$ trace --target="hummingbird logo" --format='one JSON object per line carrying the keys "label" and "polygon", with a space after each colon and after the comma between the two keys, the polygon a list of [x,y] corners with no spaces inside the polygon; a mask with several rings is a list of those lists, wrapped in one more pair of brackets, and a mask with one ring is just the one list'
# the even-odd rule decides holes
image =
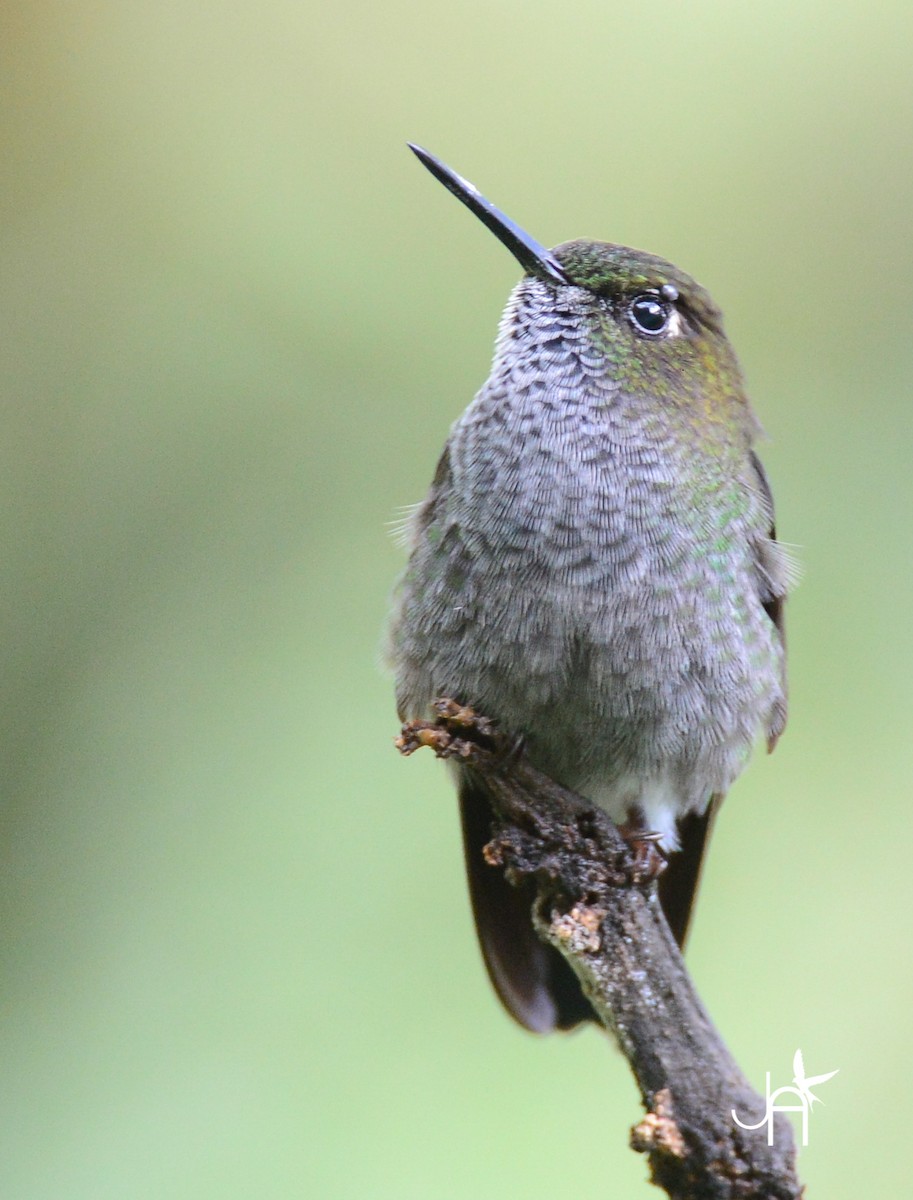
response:
{"label": "hummingbird logo", "polygon": [[[797,1049],[793,1061],[794,1076],[792,1084],[786,1084],[771,1093],[771,1072],[766,1072],[766,1104],[764,1116],[755,1124],[742,1123],[735,1110],[731,1110],[732,1117],[736,1124],[746,1130],[757,1130],[767,1123],[768,1131],[768,1145],[773,1146],[773,1113],[799,1112],[802,1116],[802,1146],[808,1146],[808,1119],[815,1102],[824,1103],[811,1089],[828,1081],[837,1074],[838,1070],[815,1076],[807,1077],[805,1073],[804,1062],[801,1050]],[[778,1103],[780,1096],[790,1096],[798,1100],[799,1104],[786,1104]]]}

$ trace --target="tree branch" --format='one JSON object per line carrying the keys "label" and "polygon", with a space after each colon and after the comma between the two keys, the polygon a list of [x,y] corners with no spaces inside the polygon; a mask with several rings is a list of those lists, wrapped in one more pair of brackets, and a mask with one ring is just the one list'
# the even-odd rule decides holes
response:
{"label": "tree branch", "polygon": [[734,1109],[746,1124],[762,1119],[766,1102],[749,1085],[705,1012],[662,914],[654,883],[637,884],[637,867],[629,848],[606,813],[532,768],[517,747],[509,745],[489,721],[447,699],[435,702],[436,721],[406,724],[396,745],[406,755],[426,744],[443,758],[457,757],[465,769],[480,775],[496,809],[497,825],[485,852],[488,861],[505,869],[508,879],[534,878],[538,889],[532,917],[539,936],[558,949],[576,973],[601,1023],[615,1035],[638,1083],[647,1114],[631,1132],[631,1147],[648,1156],[653,1181],[676,1200],[800,1200],[803,1190],[795,1174],[795,1152],[791,1128],[781,1116],[774,1117],[773,1146],[767,1144],[767,1122],[754,1131],[740,1128],[731,1117]]}

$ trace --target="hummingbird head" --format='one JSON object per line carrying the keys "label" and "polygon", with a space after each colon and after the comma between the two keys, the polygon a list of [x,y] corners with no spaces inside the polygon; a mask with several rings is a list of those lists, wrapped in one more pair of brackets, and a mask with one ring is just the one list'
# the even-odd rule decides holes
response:
{"label": "hummingbird head", "polygon": [[693,278],[666,260],[643,251],[607,242],[579,239],[546,249],[491,203],[476,188],[427,151],[409,143],[419,160],[498,237],[524,268],[526,276],[515,291],[505,317],[514,322],[507,343],[527,331],[534,338],[543,327],[554,344],[555,318],[563,329],[573,326],[584,334],[589,350],[598,354],[623,394],[676,412],[686,428],[699,431],[708,425],[742,431],[750,441],[759,429],[745,397],[740,368],[723,329],[722,316],[709,294]]}

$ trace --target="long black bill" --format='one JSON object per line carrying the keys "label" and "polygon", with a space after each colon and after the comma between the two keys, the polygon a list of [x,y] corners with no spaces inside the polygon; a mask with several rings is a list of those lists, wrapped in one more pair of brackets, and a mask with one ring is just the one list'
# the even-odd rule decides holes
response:
{"label": "long black bill", "polygon": [[439,159],[415,144],[408,143],[410,148],[429,171],[436,178],[481,220],[511,252],[527,272],[559,284],[567,284],[568,280],[562,268],[552,253],[541,245],[490,202],[469,182],[454,172]]}

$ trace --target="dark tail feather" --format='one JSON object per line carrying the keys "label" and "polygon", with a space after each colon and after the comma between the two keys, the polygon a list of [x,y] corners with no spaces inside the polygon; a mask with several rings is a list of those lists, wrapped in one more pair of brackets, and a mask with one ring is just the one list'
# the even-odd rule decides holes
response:
{"label": "dark tail feather", "polygon": [[477,781],[464,772],[460,778],[459,793],[468,884],[479,941],[490,979],[506,1010],[523,1026],[536,1033],[570,1028],[583,1021],[595,1017],[575,975],[559,953],[538,938],[532,924],[531,911],[536,889],[531,880],[515,888],[508,883],[501,868],[488,865],[481,851],[492,836],[492,810],[487,794]]}
{"label": "dark tail feather", "polygon": [[672,855],[658,882],[659,899],[668,924],[680,948],[684,947],[695,897],[700,878],[703,858],[715,815],[722,798],[714,795],[704,813],[691,813],[680,820],[678,828],[681,849]]}

